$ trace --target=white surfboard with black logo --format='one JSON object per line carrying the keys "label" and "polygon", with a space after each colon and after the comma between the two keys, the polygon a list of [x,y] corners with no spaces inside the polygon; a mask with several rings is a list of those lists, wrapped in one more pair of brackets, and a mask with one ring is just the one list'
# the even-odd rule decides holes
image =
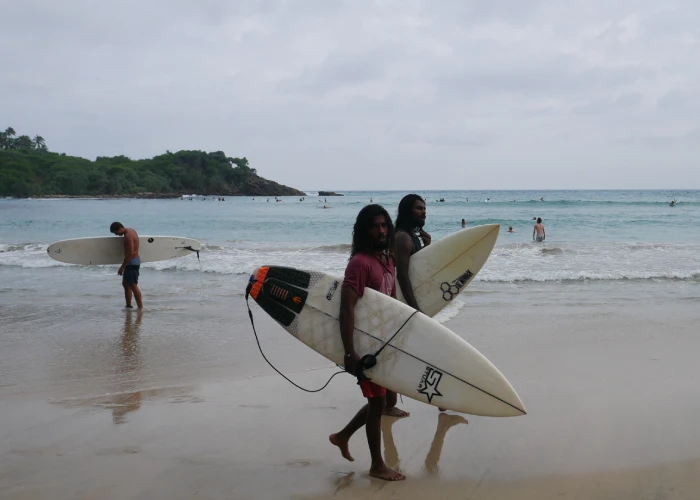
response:
{"label": "white surfboard with black logo", "polygon": [[[499,232],[500,224],[488,224],[460,230],[433,243],[413,255],[409,263],[409,273],[415,297],[422,312],[429,316],[433,317],[462,293],[487,261],[495,245]],[[397,280],[397,299],[405,301]]]}
{"label": "white surfboard with black logo", "polygon": [[[494,365],[466,341],[436,321],[401,302],[371,289],[367,289],[355,307],[355,345],[358,355],[373,354],[385,345],[377,357],[377,365],[365,372],[368,377],[380,385],[421,402],[468,414],[503,417],[525,415],[525,407],[510,383]],[[324,273],[281,267],[268,266],[256,269],[251,277],[248,290],[256,302],[291,334],[322,355],[339,365],[343,365],[344,350],[341,339],[339,321],[341,279]],[[464,287],[470,278],[462,278],[458,275],[452,281],[457,280],[456,288]]]}

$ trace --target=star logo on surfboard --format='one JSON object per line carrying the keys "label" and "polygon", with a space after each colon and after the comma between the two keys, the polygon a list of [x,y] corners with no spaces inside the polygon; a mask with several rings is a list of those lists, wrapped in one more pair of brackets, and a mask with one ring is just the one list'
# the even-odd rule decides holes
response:
{"label": "star logo on surfboard", "polygon": [[429,404],[432,402],[433,397],[442,395],[438,390],[438,386],[441,380],[443,373],[429,366],[427,366],[418,388],[418,392],[427,396]]}

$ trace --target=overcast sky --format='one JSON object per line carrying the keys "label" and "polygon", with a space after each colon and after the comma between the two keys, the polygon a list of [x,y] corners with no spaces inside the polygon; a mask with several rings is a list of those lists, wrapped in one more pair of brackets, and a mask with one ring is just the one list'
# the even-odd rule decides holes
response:
{"label": "overcast sky", "polygon": [[0,128],[14,127],[18,134],[42,135],[51,150],[90,158],[123,154],[136,159],[182,149],[221,150],[230,156],[246,156],[262,176],[302,189],[475,189],[700,188],[700,1],[549,1],[499,0],[475,1],[194,0],[0,0]]}

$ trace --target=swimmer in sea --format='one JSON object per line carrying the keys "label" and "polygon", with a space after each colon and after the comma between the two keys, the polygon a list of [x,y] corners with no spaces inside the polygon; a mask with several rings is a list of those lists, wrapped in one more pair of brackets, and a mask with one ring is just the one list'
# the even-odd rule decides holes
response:
{"label": "swimmer in sea", "polygon": [[533,241],[541,242],[545,241],[546,236],[544,227],[542,223],[542,218],[537,218],[537,222],[533,229]]}
{"label": "swimmer in sea", "polygon": [[511,233],[515,232],[513,230],[513,226],[509,226],[509,228],[507,232]]}

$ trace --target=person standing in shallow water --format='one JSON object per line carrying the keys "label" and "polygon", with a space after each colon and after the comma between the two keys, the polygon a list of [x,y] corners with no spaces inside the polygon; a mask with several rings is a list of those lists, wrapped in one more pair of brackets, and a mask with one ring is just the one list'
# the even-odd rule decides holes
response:
{"label": "person standing in shallow water", "polygon": [[[372,204],[365,207],[360,211],[354,224],[351,256],[345,272],[344,282],[341,288],[340,323],[340,330],[345,353],[344,359],[345,369],[350,373],[356,376],[360,358],[354,347],[355,306],[367,287],[396,298],[395,269],[391,251],[394,241],[394,229],[390,216],[381,205]],[[365,425],[368,444],[371,456],[370,476],[389,481],[396,481],[406,479],[404,475],[388,467],[384,461],[381,449],[381,419],[385,409],[387,390],[369,380],[362,380],[360,387],[367,402],[342,430],[329,436],[330,442],[339,448],[343,457],[350,461],[355,461],[349,451],[349,440],[356,431]]]}
{"label": "person standing in shallow water", "polygon": [[132,296],[136,299],[137,307],[143,309],[142,295],[138,286],[139,273],[141,260],[139,254],[139,240],[138,235],[134,229],[130,228],[126,228],[119,222],[113,222],[110,227],[110,232],[118,236],[124,236],[124,249],[125,257],[121,266],[118,271],[118,275],[123,277],[122,284],[125,292],[126,308],[132,308]]}
{"label": "person standing in shallow water", "polygon": [[537,217],[537,222],[534,226],[533,231],[533,241],[540,242],[544,242],[546,237],[544,225],[542,223],[542,219]]}

